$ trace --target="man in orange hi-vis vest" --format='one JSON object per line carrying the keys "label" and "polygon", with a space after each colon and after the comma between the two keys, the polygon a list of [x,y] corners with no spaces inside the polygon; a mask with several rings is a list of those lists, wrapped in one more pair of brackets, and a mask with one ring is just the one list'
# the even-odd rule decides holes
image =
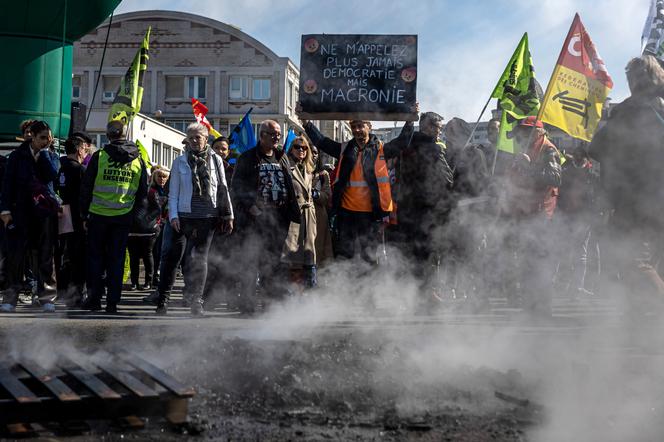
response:
{"label": "man in orange hi-vis vest", "polygon": [[380,243],[383,224],[389,222],[389,215],[393,208],[387,164],[387,160],[396,157],[407,144],[413,129],[412,122],[407,123],[400,136],[394,140],[384,144],[370,131],[372,127],[370,121],[352,120],[350,124],[354,139],[344,143],[340,143],[322,135],[314,125],[306,121],[302,121],[305,131],[315,146],[329,155],[339,160],[339,166],[333,189],[331,215],[336,217],[336,225],[338,233],[335,250],[336,256],[349,259],[356,255],[356,243],[359,243],[359,254],[367,262],[377,264],[377,248]]}

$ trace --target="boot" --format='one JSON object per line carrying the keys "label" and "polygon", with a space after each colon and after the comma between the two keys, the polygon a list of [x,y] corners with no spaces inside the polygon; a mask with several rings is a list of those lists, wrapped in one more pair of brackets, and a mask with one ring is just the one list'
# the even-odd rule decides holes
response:
{"label": "boot", "polygon": [[156,314],[162,316],[166,315],[168,311],[168,307],[170,296],[164,295],[166,294],[161,294],[157,289],[154,294],[158,295],[157,296],[157,300],[156,305],[157,305]]}
{"label": "boot", "polygon": [[191,315],[195,317],[201,317],[205,315],[205,311],[203,307],[203,304],[201,299],[200,299],[193,301],[191,304]]}
{"label": "boot", "polygon": [[166,316],[168,312],[168,304],[165,302],[159,302],[157,305],[156,311],[156,315],[161,316]]}
{"label": "boot", "polygon": [[308,288],[313,288],[317,287],[318,283],[317,278],[317,269],[316,265],[311,265],[313,266],[308,266],[304,268],[305,278],[305,286]]}
{"label": "boot", "polygon": [[155,306],[159,304],[159,296],[160,298],[159,292],[156,290],[151,294],[142,298],[142,302],[146,304],[155,305]]}

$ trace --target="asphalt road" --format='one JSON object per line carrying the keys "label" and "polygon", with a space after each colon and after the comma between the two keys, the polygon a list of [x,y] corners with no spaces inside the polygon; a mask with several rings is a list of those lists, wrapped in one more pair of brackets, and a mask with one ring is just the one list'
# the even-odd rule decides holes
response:
{"label": "asphalt road", "polygon": [[[121,348],[136,351],[199,390],[193,409],[210,423],[209,435],[242,439],[239,435],[263,438],[268,434],[280,434],[277,439],[324,434],[324,440],[335,435],[311,424],[285,428],[283,418],[256,417],[256,410],[231,416],[228,412],[276,385],[265,372],[288,372],[287,391],[298,390],[312,373],[317,376],[330,363],[325,356],[342,347],[366,377],[355,379],[354,391],[371,382],[384,387],[387,378],[398,412],[410,419],[430,419],[435,432],[429,440],[439,440],[448,412],[430,402],[445,393],[438,390],[443,385],[466,393],[452,395],[459,404],[457,416],[473,416],[465,433],[473,441],[473,428],[485,427],[487,417],[510,413],[510,423],[498,426],[508,435],[490,440],[656,440],[664,431],[664,338],[659,312],[647,312],[637,317],[627,316],[622,299],[598,296],[582,298],[554,297],[552,317],[531,317],[517,308],[510,308],[504,299],[490,299],[489,308],[480,313],[469,312],[469,301],[448,300],[422,316],[392,302],[367,309],[362,303],[340,307],[333,294],[290,300],[283,305],[272,305],[269,311],[249,317],[228,310],[222,303],[203,318],[191,318],[188,308],[181,307],[181,294],[176,289],[167,317],[155,316],[153,307],[140,302],[147,292],[125,292],[117,315],[70,310],[58,303],[56,313],[48,314],[22,303],[13,314],[0,314],[0,348],[11,358],[31,357],[44,363],[71,352],[92,353],[97,349]],[[493,398],[493,389],[500,389],[546,409],[546,417],[526,425],[514,416],[519,407]],[[369,419],[372,423],[361,434],[343,433],[337,437],[403,439],[405,433],[383,434],[379,424],[364,414],[359,422],[343,424],[346,431],[357,431]],[[316,395],[330,397],[329,383],[309,380],[306,391],[321,389]],[[303,407],[302,402],[283,400],[277,409],[291,414]],[[238,393],[234,384],[245,376],[253,380]],[[330,375],[332,379],[354,376],[352,372]],[[232,383],[217,371],[235,373]],[[479,418],[473,410],[476,405],[482,411]],[[223,410],[222,416],[210,410]],[[424,396],[426,405],[418,402]]]}

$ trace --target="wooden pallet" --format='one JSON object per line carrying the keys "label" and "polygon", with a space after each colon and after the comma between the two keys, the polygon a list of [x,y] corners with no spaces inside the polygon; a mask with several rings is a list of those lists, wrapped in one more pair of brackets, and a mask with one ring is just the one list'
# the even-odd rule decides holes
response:
{"label": "wooden pallet", "polygon": [[14,435],[30,433],[30,423],[49,422],[61,422],[114,419],[123,421],[130,427],[140,427],[141,421],[135,417],[163,417],[173,424],[182,424],[187,421],[188,403],[195,393],[193,389],[185,386],[162,370],[137,355],[124,352],[113,353],[96,352],[93,359],[96,363],[85,361],[62,360],[48,370],[33,361],[26,360],[10,365],[0,363],[0,424]]}

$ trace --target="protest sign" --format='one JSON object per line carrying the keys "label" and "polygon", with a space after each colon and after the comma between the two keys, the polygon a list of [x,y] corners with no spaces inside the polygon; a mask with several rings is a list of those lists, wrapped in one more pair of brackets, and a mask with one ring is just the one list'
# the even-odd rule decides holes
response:
{"label": "protest sign", "polygon": [[325,120],[352,119],[393,121],[416,120],[418,115],[412,111],[416,100],[417,70],[417,35],[342,35],[310,34],[302,36],[300,75],[300,102],[302,109],[301,117],[307,119]]}

